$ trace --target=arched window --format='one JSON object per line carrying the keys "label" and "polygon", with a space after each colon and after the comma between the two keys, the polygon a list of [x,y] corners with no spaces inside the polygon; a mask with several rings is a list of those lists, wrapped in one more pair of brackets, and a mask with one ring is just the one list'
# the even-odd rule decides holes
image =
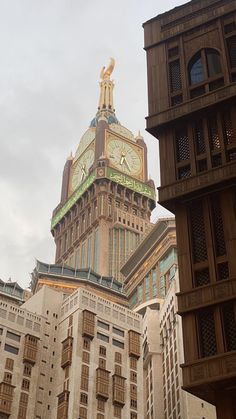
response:
{"label": "arched window", "polygon": [[190,84],[196,84],[201,82],[204,81],[205,77],[204,73],[204,69],[202,61],[201,52],[198,52],[191,60],[189,64],[189,76]]}
{"label": "arched window", "polygon": [[[211,48],[206,48],[208,49],[203,49],[197,52],[191,59],[188,66],[188,72],[190,88],[190,97],[193,98],[201,95],[205,93],[219,88],[224,85],[224,81],[222,71],[220,55],[218,51]],[[199,86],[195,88],[198,83]]]}

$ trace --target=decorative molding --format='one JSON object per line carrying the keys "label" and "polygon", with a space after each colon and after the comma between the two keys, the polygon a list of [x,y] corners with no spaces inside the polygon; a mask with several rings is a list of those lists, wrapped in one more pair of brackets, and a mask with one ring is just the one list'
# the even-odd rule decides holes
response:
{"label": "decorative molding", "polygon": [[99,167],[91,173],[88,177],[79,187],[75,192],[68,200],[64,206],[57,212],[52,219],[51,224],[51,229],[53,229],[56,225],[66,214],[96,179],[106,178],[112,181],[130,189],[134,191],[155,201],[156,199],[155,189],[147,185],[146,184],[121,173],[109,167],[104,168]]}
{"label": "decorative molding", "polygon": [[222,179],[229,180],[236,177],[236,163],[235,161],[223,166],[216,168],[212,169],[205,173],[198,173],[198,175],[179,181],[178,181],[171,185],[165,186],[159,188],[159,202],[164,203],[168,201],[194,192],[213,185],[218,183],[222,183]]}
{"label": "decorative molding", "polygon": [[203,307],[219,303],[230,300],[236,298],[236,278],[230,278],[232,279],[227,279],[194,289],[190,291],[181,293],[177,293],[178,301],[178,314],[182,315],[190,311],[196,310]]}
{"label": "decorative molding", "polygon": [[235,377],[236,371],[236,351],[230,352],[199,360],[194,362],[181,365],[183,372],[183,389],[188,390],[192,387],[198,386],[204,384],[204,385],[212,383],[212,382],[221,381]]}

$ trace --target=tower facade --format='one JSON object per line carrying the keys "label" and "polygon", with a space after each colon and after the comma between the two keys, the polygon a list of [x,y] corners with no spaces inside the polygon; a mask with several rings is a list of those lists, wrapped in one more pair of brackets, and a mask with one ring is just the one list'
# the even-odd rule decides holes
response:
{"label": "tower facade", "polygon": [[149,108],[147,123],[147,130],[159,139],[160,149],[161,185],[159,192],[159,202],[174,213],[176,217],[180,287],[178,298],[178,310],[182,318],[185,361],[183,365],[183,388],[192,393],[216,405],[218,418],[231,419],[236,417],[235,391],[236,387],[236,291],[235,283],[236,273],[236,214],[235,210],[236,196],[236,83],[236,3],[232,0],[195,0],[144,23],[145,47],[147,55]]}
{"label": "tower facade", "polygon": [[117,120],[113,103],[113,92],[114,84],[110,77],[114,67],[114,61],[112,58],[110,65],[101,71],[100,94],[98,110],[88,129],[82,137],[75,155],[68,158],[64,168],[60,203],[53,212],[52,222],[51,226],[56,245],[56,263],[70,266],[74,268],[89,268],[103,276],[112,276],[121,281],[123,277],[120,273],[120,268],[128,255],[137,245],[140,239],[150,229],[150,214],[155,205],[155,191],[153,182],[147,179],[147,150],[145,142],[140,135],[136,137]]}

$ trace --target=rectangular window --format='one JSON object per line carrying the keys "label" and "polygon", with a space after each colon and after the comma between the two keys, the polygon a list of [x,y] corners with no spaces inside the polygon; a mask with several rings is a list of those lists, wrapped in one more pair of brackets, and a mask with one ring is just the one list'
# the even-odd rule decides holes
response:
{"label": "rectangular window", "polygon": [[177,162],[180,162],[191,159],[190,158],[189,140],[188,136],[187,129],[183,129],[179,130],[176,130],[175,134],[176,152],[176,158]]}
{"label": "rectangular window", "polygon": [[30,385],[30,381],[26,379],[23,379],[22,382],[22,389],[29,391]]}
{"label": "rectangular window", "polygon": [[169,63],[169,69],[170,83],[170,87],[171,93],[173,93],[182,89],[181,74],[180,63],[179,59],[176,60]]}
{"label": "rectangular window", "polygon": [[112,339],[112,343],[113,345],[121,348],[124,349],[124,343],[119,341],[115,339]]}
{"label": "rectangular window", "polygon": [[20,349],[7,344],[5,344],[4,349],[4,350],[16,355],[18,354],[19,350]]}
{"label": "rectangular window", "polygon": [[211,150],[219,150],[221,146],[220,143],[220,139],[218,129],[217,121],[215,116],[211,116],[208,120],[208,130],[210,145]]}
{"label": "rectangular window", "polygon": [[32,365],[30,364],[25,363],[24,366],[23,375],[28,376],[30,377],[31,375]]}
{"label": "rectangular window", "polygon": [[189,212],[190,216],[190,226],[191,224],[192,241],[193,257],[195,263],[203,261],[207,259],[207,247],[205,233],[205,227],[203,210],[202,201],[196,201],[191,207]]}
{"label": "rectangular window", "polygon": [[7,331],[6,336],[6,337],[15,341],[18,342],[20,341],[21,336],[16,334],[9,331]]}
{"label": "rectangular window", "polygon": [[231,68],[235,68],[236,66],[236,35],[233,36],[228,38],[227,37],[227,42],[228,52],[230,63]]}
{"label": "rectangular window", "polygon": [[113,333],[114,333],[120,336],[124,337],[124,331],[119,329],[115,327],[113,327]]}
{"label": "rectangular window", "polygon": [[103,341],[108,343],[109,341],[109,337],[98,332],[97,334],[97,338],[101,340],[103,340]]}
{"label": "rectangular window", "polygon": [[120,363],[121,365],[122,361],[122,354],[118,352],[115,352],[115,362]]}
{"label": "rectangular window", "polygon": [[106,347],[102,346],[100,346],[99,349],[99,354],[100,356],[104,356],[105,358],[106,354]]}
{"label": "rectangular window", "polygon": [[236,350],[236,320],[234,303],[232,303],[234,302],[228,303],[222,307],[222,313],[224,330],[226,349],[226,351],[231,351]]}
{"label": "rectangular window", "polygon": [[97,326],[106,330],[109,330],[109,324],[103,322],[99,320],[97,322]]}
{"label": "rectangular window", "polygon": [[11,370],[12,372],[14,365],[14,360],[9,358],[6,358],[5,365],[5,369]]}
{"label": "rectangular window", "polygon": [[200,357],[206,357],[215,355],[217,353],[217,349],[215,329],[214,311],[210,308],[206,308],[208,309],[201,310],[197,316],[199,332],[200,353]]}

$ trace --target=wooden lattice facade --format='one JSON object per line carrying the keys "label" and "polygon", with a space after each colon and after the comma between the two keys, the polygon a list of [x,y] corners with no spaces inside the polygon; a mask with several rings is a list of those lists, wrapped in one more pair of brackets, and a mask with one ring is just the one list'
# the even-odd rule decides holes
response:
{"label": "wooden lattice facade", "polygon": [[159,139],[160,147],[161,186],[159,190],[159,202],[174,213],[176,217],[180,287],[178,298],[179,313],[182,317],[185,360],[183,367],[183,382],[185,390],[216,405],[218,418],[231,419],[236,418],[236,405],[234,396],[236,388],[236,174],[236,5],[234,0],[195,0],[144,23],[148,76],[149,114],[147,120],[147,130]]}

